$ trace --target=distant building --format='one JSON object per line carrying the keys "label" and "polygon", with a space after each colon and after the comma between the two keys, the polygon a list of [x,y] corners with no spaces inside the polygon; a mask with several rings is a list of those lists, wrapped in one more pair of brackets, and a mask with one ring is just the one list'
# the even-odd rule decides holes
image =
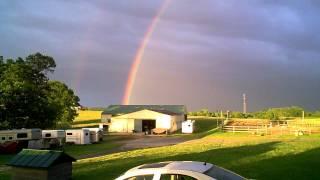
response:
{"label": "distant building", "polygon": [[102,113],[101,117],[102,121],[108,129],[109,132],[129,132],[127,133],[136,132],[149,132],[153,129],[164,129],[168,132],[173,132],[181,129],[181,125],[183,121],[187,119],[187,111],[185,105],[111,105],[104,111]]}
{"label": "distant building", "polygon": [[61,151],[41,150],[37,150],[25,149],[15,156],[11,160],[7,165],[12,167],[11,170],[13,180],[57,180],[55,179],[64,180],[68,180],[72,178],[72,162],[76,161],[75,159]]}

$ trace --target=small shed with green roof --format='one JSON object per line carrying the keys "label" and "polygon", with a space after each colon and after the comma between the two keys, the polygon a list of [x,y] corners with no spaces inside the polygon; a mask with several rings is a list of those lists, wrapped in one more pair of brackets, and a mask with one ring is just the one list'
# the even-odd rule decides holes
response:
{"label": "small shed with green roof", "polygon": [[103,124],[108,127],[109,132],[124,132],[128,133],[135,132],[150,132],[154,129],[161,129],[167,132],[173,132],[181,129],[181,125],[183,121],[187,119],[187,111],[185,105],[111,105],[103,111],[101,116]]}
{"label": "small shed with green roof", "polygon": [[13,157],[7,165],[11,167],[12,180],[55,180],[59,179],[64,180],[68,180],[72,178],[72,162],[77,160],[61,151],[45,150],[24,149],[19,153]]}

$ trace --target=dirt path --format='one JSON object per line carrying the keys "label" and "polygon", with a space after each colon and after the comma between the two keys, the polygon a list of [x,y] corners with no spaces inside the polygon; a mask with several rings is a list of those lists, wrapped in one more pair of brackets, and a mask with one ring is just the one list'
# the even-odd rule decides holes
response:
{"label": "dirt path", "polygon": [[128,141],[122,146],[119,149],[119,150],[124,151],[136,149],[147,148],[164,146],[173,145],[187,141],[186,138],[180,137],[159,137],[155,136],[151,137],[150,136],[146,136],[134,140]]}

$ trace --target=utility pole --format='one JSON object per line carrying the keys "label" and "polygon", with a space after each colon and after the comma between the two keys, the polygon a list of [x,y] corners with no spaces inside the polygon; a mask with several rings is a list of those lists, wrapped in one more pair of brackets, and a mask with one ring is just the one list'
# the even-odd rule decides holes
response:
{"label": "utility pole", "polygon": [[246,114],[247,112],[247,103],[246,100],[247,102],[246,95],[246,94],[243,94],[243,114]]}

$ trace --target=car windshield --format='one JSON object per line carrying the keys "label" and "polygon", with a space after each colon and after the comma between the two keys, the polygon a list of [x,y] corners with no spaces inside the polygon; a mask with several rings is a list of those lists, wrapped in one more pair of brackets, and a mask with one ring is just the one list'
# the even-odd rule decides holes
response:
{"label": "car windshield", "polygon": [[169,164],[171,162],[164,162],[162,163],[157,163],[147,164],[140,167],[139,168],[139,169],[154,168],[160,168],[165,166]]}

